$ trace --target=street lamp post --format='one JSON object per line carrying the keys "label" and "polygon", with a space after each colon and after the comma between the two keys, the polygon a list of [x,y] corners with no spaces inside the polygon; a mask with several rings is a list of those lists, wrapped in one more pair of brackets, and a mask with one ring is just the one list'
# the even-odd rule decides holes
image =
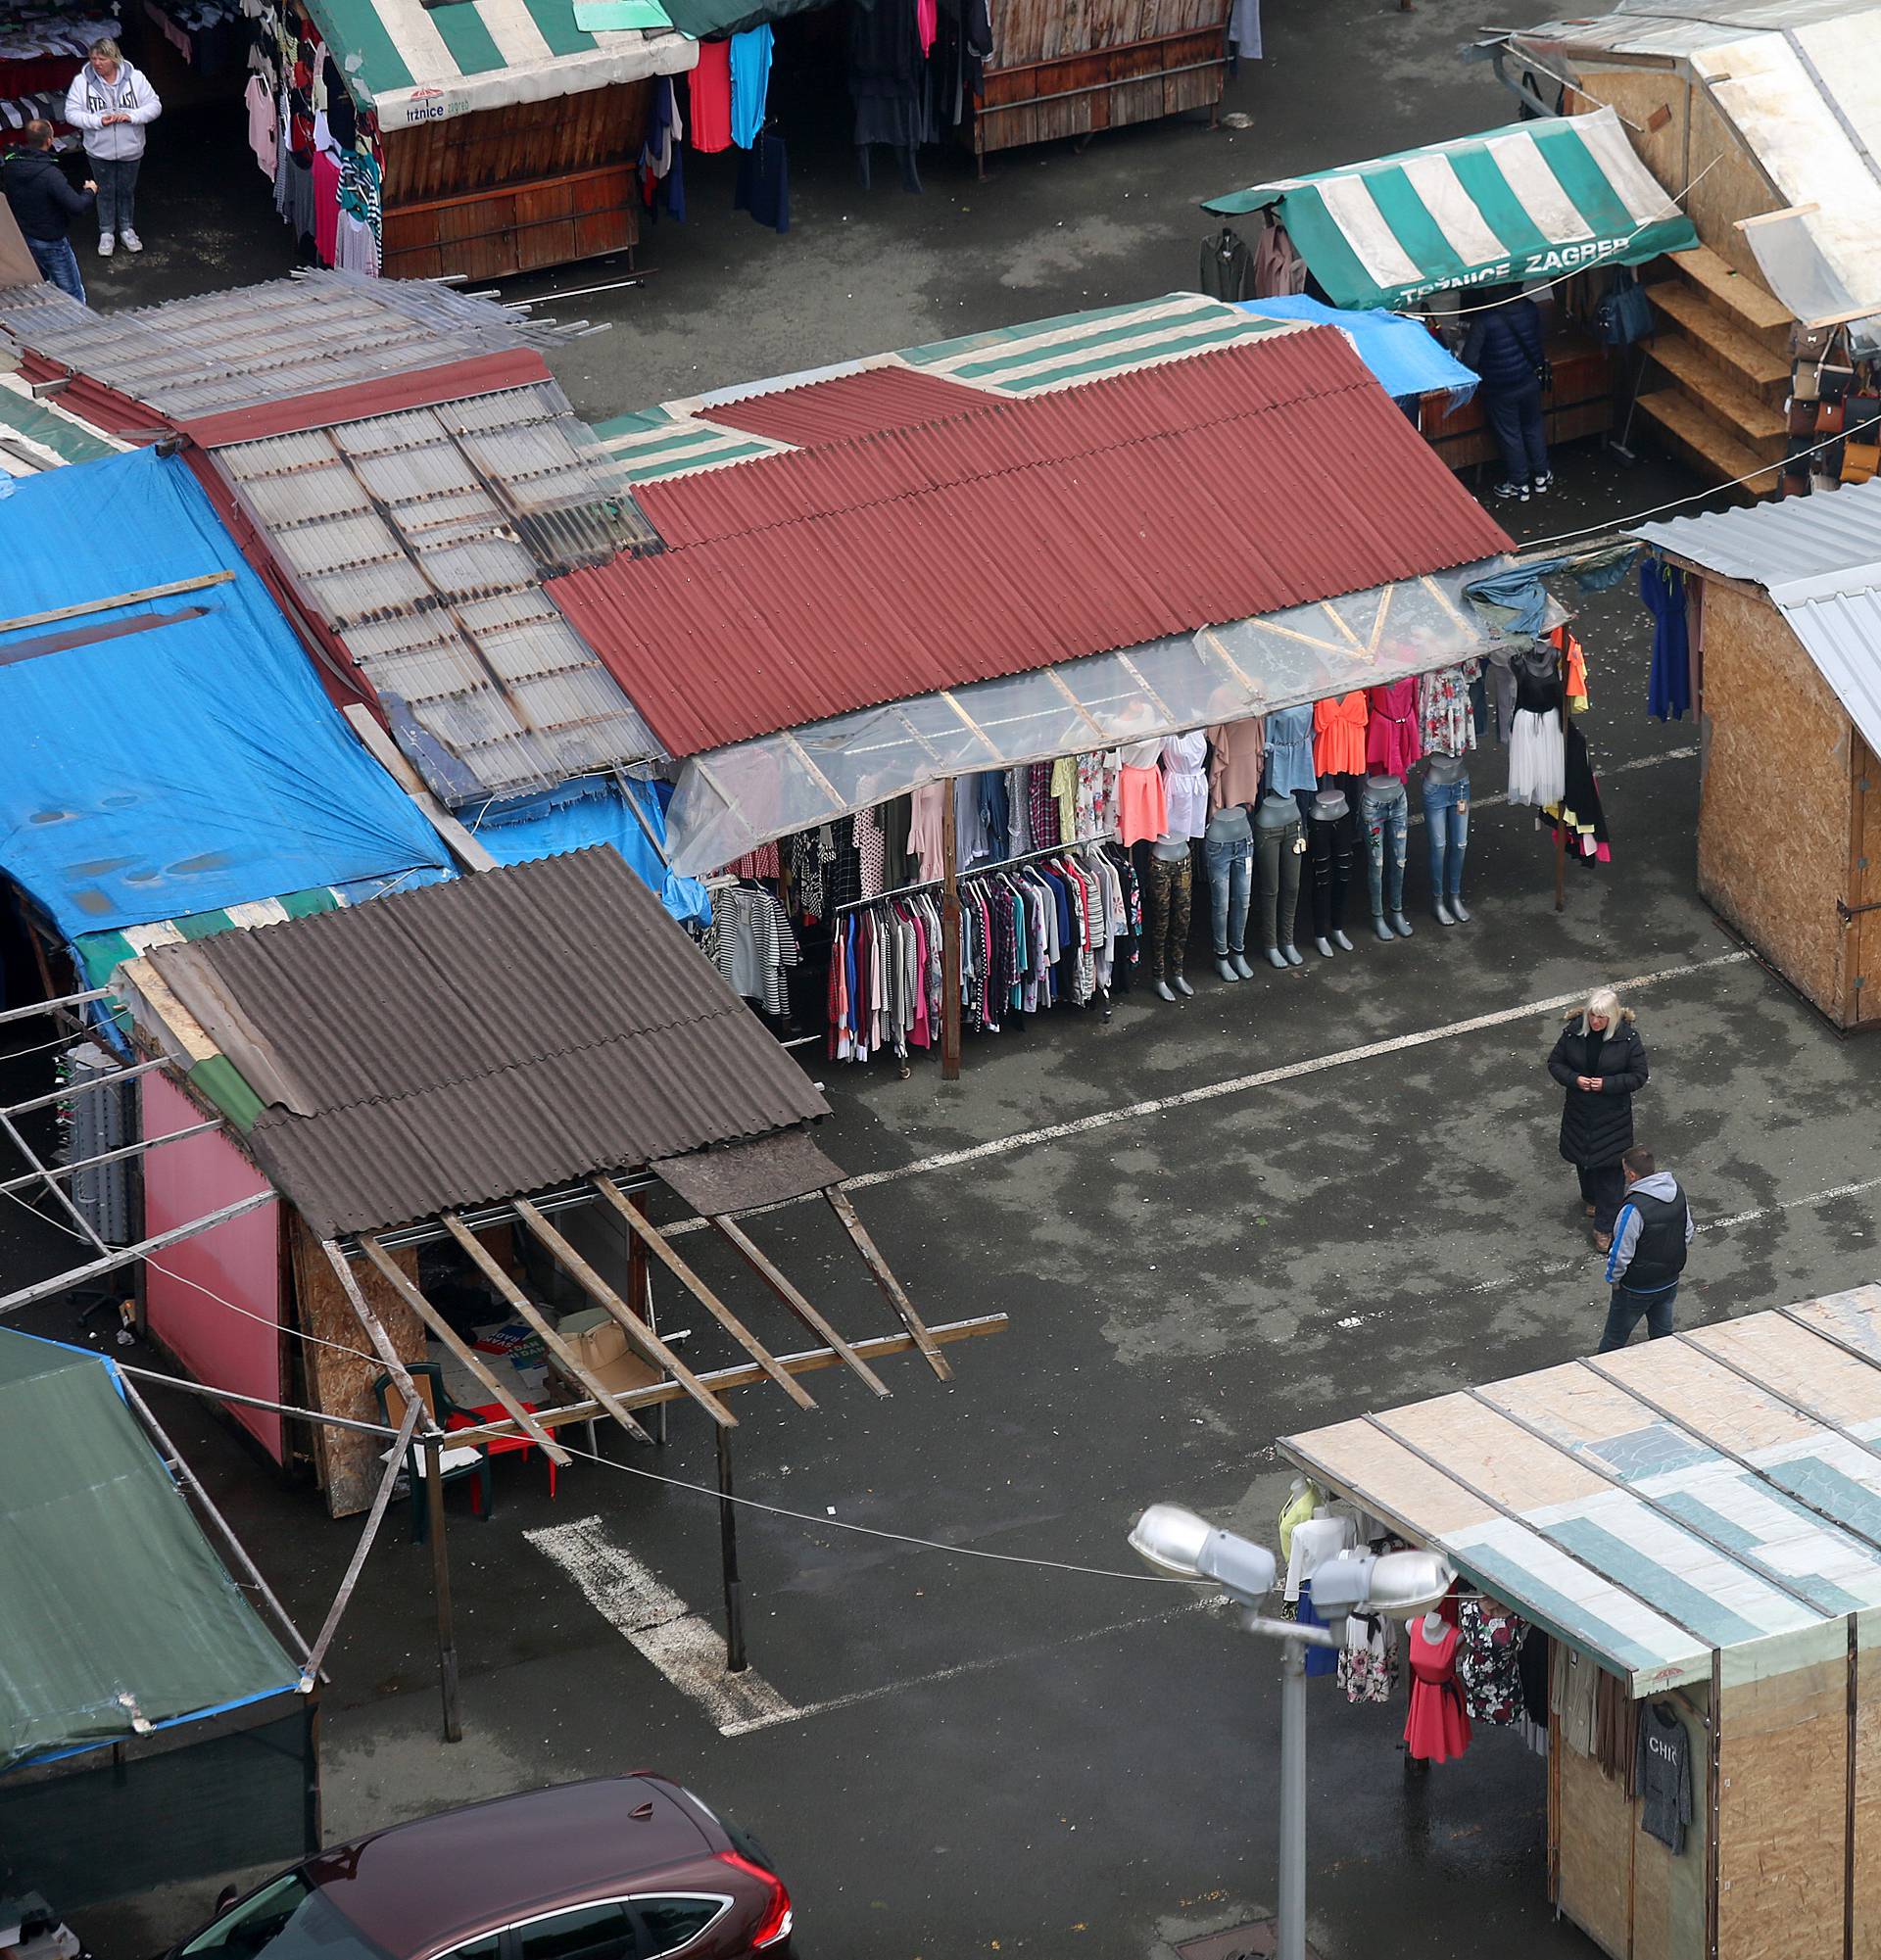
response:
{"label": "street lamp post", "polygon": [[[1306,1960],[1305,1925],[1306,1697],[1306,1646],[1340,1647],[1341,1641],[1330,1629],[1265,1617],[1256,1609],[1273,1589],[1278,1567],[1273,1554],[1179,1506],[1159,1503],[1143,1512],[1130,1534],[1130,1544],[1148,1563],[1171,1575],[1216,1581],[1241,1608],[1242,1630],[1278,1641],[1281,1646],[1281,1737],[1276,1960]],[[1456,1575],[1445,1561],[1432,1554],[1341,1554],[1322,1564],[1313,1575],[1315,1608],[1328,1619],[1342,1612],[1382,1612],[1409,1617],[1437,1603],[1449,1591]]]}

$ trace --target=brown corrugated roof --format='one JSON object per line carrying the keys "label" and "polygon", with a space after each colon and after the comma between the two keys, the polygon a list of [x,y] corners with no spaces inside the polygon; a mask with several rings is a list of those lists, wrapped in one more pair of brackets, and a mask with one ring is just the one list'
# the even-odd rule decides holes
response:
{"label": "brown corrugated roof", "polygon": [[673,755],[687,755],[868,706],[1022,672],[1317,601],[1492,556],[1512,548],[1507,534],[1438,460],[1337,330],[1316,326],[956,416],[640,486],[641,502],[670,549],[555,579],[548,590]]}
{"label": "brown corrugated roof", "polygon": [[738,1139],[762,1136],[829,1113],[826,1102],[616,852],[603,846],[392,895],[360,906],[153,951],[153,963],[186,1007],[240,1029],[244,1048],[275,1058],[274,1095],[247,1139],[260,1165],[321,1236],[380,1229]]}

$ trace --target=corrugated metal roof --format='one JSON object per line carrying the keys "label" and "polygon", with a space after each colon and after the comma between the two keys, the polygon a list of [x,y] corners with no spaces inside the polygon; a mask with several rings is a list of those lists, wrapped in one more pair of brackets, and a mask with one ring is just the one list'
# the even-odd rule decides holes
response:
{"label": "corrugated metal roof", "polygon": [[1881,479],[1793,499],[1637,527],[1629,534],[1721,575],[1763,585],[1871,748],[1881,754]]}
{"label": "corrugated metal roof", "polygon": [[891,361],[831,379],[700,408],[702,419],[804,449],[974,411],[999,400],[997,396]]}
{"label": "corrugated metal roof", "polygon": [[1881,1486],[1881,1286],[1849,1291],[1280,1439],[1281,1451],[1316,1477],[1449,1559],[1483,1589],[1621,1676],[1639,1697],[1709,1677],[1715,1650],[1727,1685],[1845,1655],[1850,1614],[1881,1606],[1881,1558],[1872,1536]]}
{"label": "corrugated metal roof", "polygon": [[407,744],[434,791],[453,804],[519,793],[658,753],[658,744],[606,670],[541,591],[553,574],[659,545],[613,465],[552,381],[531,387],[218,448],[213,460],[311,606],[340,638],[401,728],[407,716],[425,740]]}
{"label": "corrugated metal roof", "polygon": [[1782,32],[1876,9],[1881,0],[1704,0],[1704,5],[1685,9],[1666,5],[1664,0],[1624,0],[1611,12],[1597,17],[1561,20],[1518,30],[1511,37],[1518,46],[1676,59],[1760,31]]}
{"label": "corrugated metal roof", "polygon": [[562,336],[498,305],[426,281],[375,280],[345,271],[314,271],[294,277],[101,316],[48,287],[0,291],[0,333],[61,369],[84,374],[178,422],[430,367],[494,351],[556,345]]}
{"label": "corrugated metal roof", "polygon": [[1336,331],[1313,327],[933,423],[648,486],[640,494],[669,551],[555,580],[549,589],[673,754],[689,754],[851,709],[1049,665],[1387,583],[1507,550],[1511,541],[1425,446]]}
{"label": "corrugated metal roof", "polygon": [[763,1135],[829,1114],[826,1102],[615,851],[601,847],[490,872],[335,912],[152,951],[153,965],[192,1013],[230,1024],[277,1074],[279,1090],[247,1139],[260,1164],[321,1236],[390,1227],[729,1141]]}

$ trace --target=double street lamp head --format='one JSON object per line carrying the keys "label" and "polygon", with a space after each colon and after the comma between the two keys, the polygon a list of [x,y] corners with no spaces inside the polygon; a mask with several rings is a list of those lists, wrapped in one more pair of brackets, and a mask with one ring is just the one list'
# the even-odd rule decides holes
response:
{"label": "double street lamp head", "polygon": [[[1215,1526],[1185,1506],[1160,1503],[1143,1511],[1130,1535],[1130,1546],[1151,1565],[1170,1575],[1214,1581],[1242,1605],[1256,1606],[1274,1587],[1278,1568],[1274,1554],[1252,1542]],[[1314,1604],[1322,1619],[1339,1611],[1410,1617],[1438,1603],[1454,1585],[1455,1571],[1441,1556],[1423,1551],[1380,1554],[1347,1554],[1321,1563],[1312,1578]]]}

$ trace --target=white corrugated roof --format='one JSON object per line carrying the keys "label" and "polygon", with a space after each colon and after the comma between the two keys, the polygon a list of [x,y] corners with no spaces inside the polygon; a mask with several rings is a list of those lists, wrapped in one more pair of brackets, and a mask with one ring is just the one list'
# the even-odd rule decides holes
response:
{"label": "white corrugated roof", "polygon": [[1639,526],[1629,534],[1717,574],[1764,586],[1871,748],[1881,754],[1881,478],[1865,483],[1728,511]]}
{"label": "white corrugated roof", "polygon": [[1512,37],[1518,44],[1537,48],[1554,45],[1574,52],[1680,58],[1756,33],[1792,30],[1857,13],[1877,11],[1876,0],[1710,0],[1701,8],[1683,9],[1659,0],[1623,0],[1611,12],[1598,17],[1561,20],[1519,30]]}

